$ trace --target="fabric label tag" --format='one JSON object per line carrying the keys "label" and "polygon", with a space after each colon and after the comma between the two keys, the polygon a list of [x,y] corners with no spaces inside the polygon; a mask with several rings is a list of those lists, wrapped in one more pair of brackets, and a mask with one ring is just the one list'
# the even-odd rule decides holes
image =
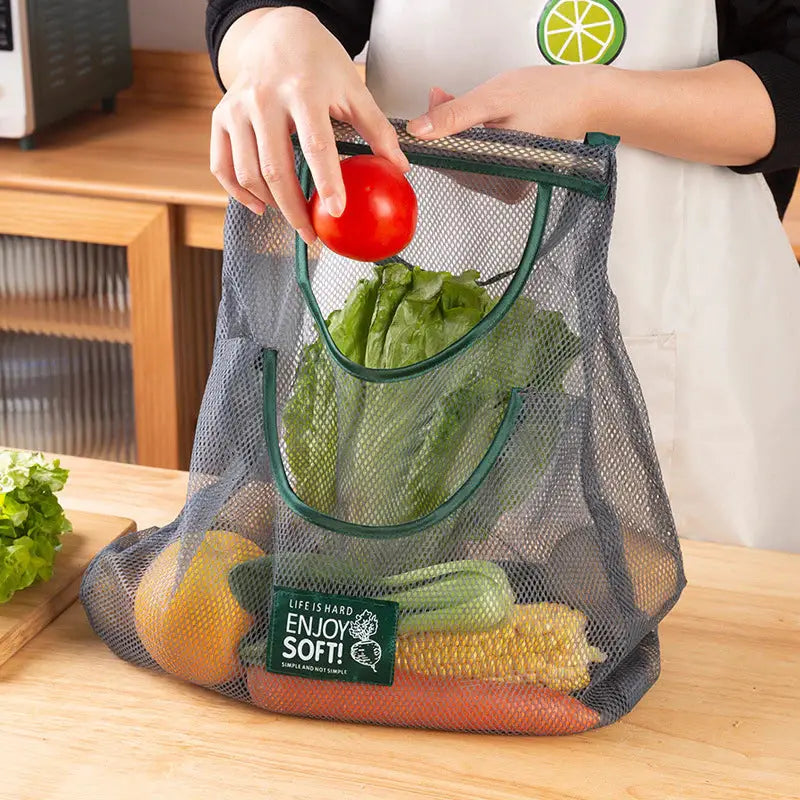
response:
{"label": "fabric label tag", "polygon": [[274,592],[270,623],[267,669],[275,673],[321,679],[388,685],[393,683],[398,607],[397,603],[371,599],[331,595],[276,586]]}

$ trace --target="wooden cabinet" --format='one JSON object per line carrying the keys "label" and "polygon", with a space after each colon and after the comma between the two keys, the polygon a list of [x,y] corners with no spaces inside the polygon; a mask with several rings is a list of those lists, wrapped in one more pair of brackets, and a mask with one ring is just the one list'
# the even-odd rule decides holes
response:
{"label": "wooden cabinet", "polygon": [[[0,140],[0,237],[29,237],[40,249],[43,263],[68,242],[93,262],[118,259],[124,280],[117,303],[90,291],[43,291],[39,277],[32,276],[13,292],[4,289],[3,270],[12,266],[0,264],[0,353],[18,350],[49,354],[46,360],[29,355],[17,360],[38,363],[38,372],[53,372],[50,383],[40,380],[34,388],[42,394],[38,399],[25,375],[18,380],[25,386],[16,402],[28,420],[21,433],[2,421],[11,404],[0,405],[0,445],[44,447],[53,440],[58,450],[172,468],[188,467],[195,424],[211,360],[215,319],[220,296],[222,229],[227,198],[208,170],[209,113],[219,94],[205,55],[134,53],[135,86],[120,97],[118,114],[85,112],[39,135],[36,150],[22,153],[14,142]],[[68,373],[97,354],[105,386],[75,389],[55,372]],[[62,282],[77,282],[75,259],[61,264]],[[63,419],[64,427],[74,423],[79,432],[71,437],[50,435]],[[65,397],[77,391],[83,398],[76,410]],[[128,408],[120,408],[119,396],[128,393]],[[97,433],[94,418],[103,417]]]}
{"label": "wooden cabinet", "polygon": [[[136,461],[150,466],[179,467],[187,464],[202,388],[210,363],[213,322],[219,297],[220,253],[191,249],[179,240],[177,222],[186,217],[171,205],[15,189],[0,189],[0,234],[116,246],[125,250],[129,302],[120,308],[105,307],[93,296],[44,298],[19,292],[0,298],[0,331],[20,332],[129,345],[132,374]],[[211,238],[207,233],[200,237],[207,244]],[[68,268],[77,269],[82,265],[72,263]]]}

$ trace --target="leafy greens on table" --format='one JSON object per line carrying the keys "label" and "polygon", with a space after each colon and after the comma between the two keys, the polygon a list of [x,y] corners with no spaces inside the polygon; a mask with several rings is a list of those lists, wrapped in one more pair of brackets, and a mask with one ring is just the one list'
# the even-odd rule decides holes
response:
{"label": "leafy greens on table", "polygon": [[68,471],[60,467],[59,460],[48,461],[42,454],[17,451],[0,451],[0,604],[7,602],[15,592],[25,588],[37,581],[46,581],[51,578],[56,555],[61,547],[60,536],[72,529],[55,494],[62,489],[67,479]]}

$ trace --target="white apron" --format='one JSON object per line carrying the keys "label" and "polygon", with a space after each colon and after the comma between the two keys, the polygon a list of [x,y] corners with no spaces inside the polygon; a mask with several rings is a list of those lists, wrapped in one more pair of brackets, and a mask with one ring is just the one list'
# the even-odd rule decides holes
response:
{"label": "white apron", "polygon": [[[800,526],[795,504],[800,493],[800,271],[777,215],[774,202],[763,176],[741,176],[725,168],[689,163],[622,146],[618,150],[619,184],[609,263],[610,280],[620,306],[622,333],[643,389],[660,460],[679,532],[682,537],[800,552]],[[367,61],[367,84],[387,116],[411,119],[427,110],[428,92],[433,85],[457,95],[503,71],[546,63],[537,35],[540,18],[552,5],[543,0],[376,0]],[[616,0],[625,20],[625,39],[613,66],[632,69],[681,69],[710,64],[718,60],[715,0]],[[597,0],[572,0],[580,15]],[[548,41],[560,51],[563,33]]]}

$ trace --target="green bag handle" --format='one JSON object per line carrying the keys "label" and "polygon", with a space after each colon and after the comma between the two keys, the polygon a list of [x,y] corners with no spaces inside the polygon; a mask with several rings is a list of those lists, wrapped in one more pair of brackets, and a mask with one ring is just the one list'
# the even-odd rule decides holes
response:
{"label": "green bag handle", "polygon": [[[539,184],[530,232],[517,269],[504,294],[491,311],[463,336],[435,355],[416,363],[398,368],[370,368],[353,361],[343,354],[331,337],[311,285],[308,266],[308,247],[298,234],[296,238],[296,280],[323,342],[332,359],[346,372],[365,382],[382,383],[396,382],[419,376],[439,366],[471,346],[494,329],[510,310],[524,288],[531,274],[543,237],[548,217],[553,188],[548,184]],[[300,171],[301,184],[306,197],[310,197],[311,185],[311,175],[307,163],[303,158]],[[409,159],[413,164],[416,156],[409,152]]]}
{"label": "green bag handle", "polygon": [[506,411],[493,440],[483,457],[473,472],[453,495],[431,512],[417,519],[393,525],[376,526],[357,524],[328,515],[306,504],[292,489],[285,470],[279,444],[277,405],[277,351],[266,348],[263,352],[263,425],[269,460],[277,491],[290,510],[310,523],[326,530],[354,537],[378,539],[393,539],[408,536],[436,525],[454,513],[473,496],[494,466],[514,430],[522,404],[520,389],[512,388]]}

